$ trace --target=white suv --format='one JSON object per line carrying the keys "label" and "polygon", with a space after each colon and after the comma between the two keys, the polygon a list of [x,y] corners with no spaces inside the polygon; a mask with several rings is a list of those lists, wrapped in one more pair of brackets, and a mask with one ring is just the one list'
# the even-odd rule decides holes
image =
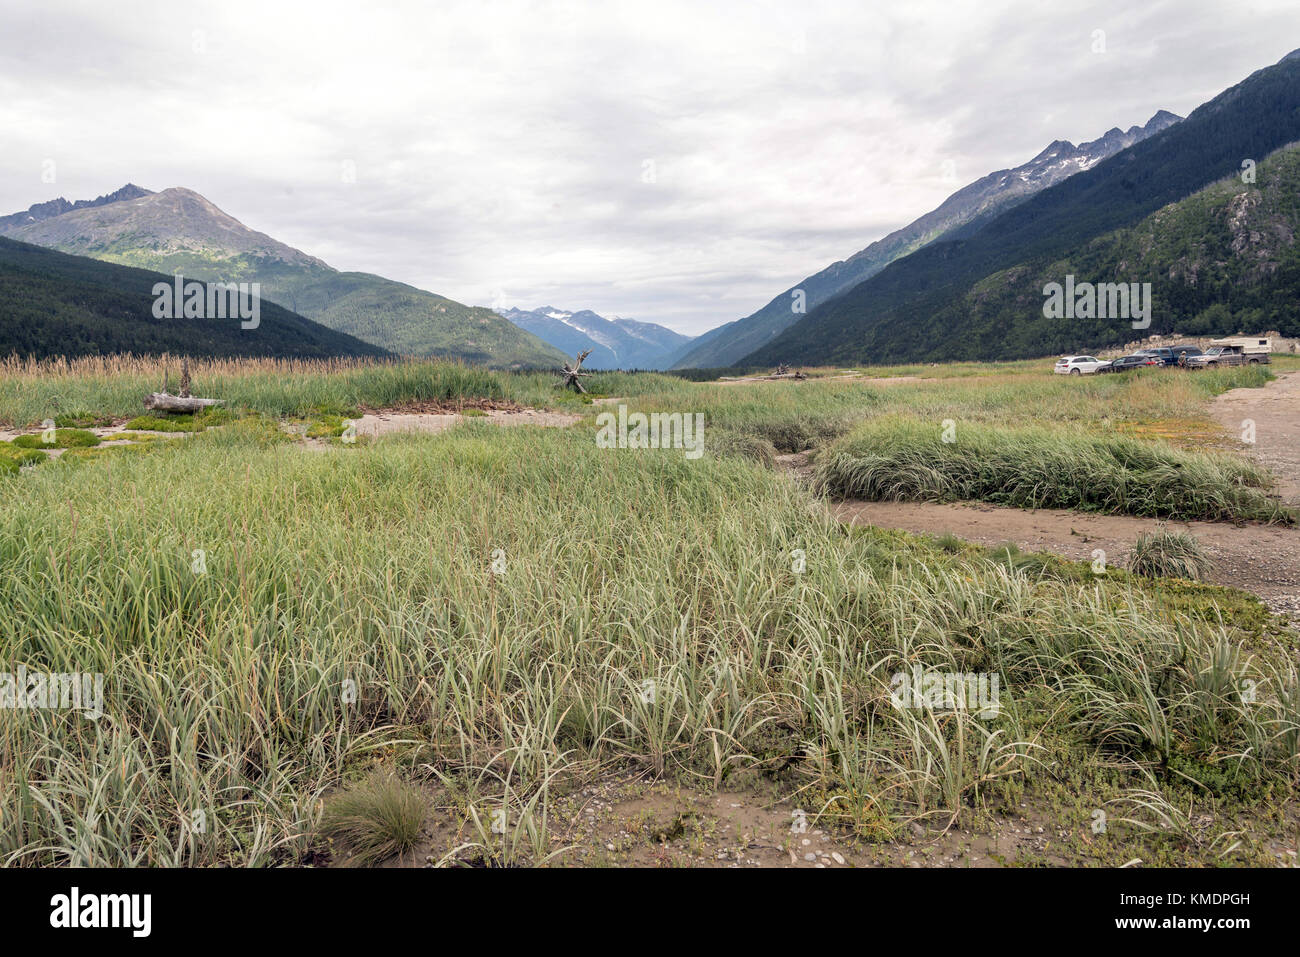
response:
{"label": "white suv", "polygon": [[1069,374],[1073,375],[1090,374],[1105,371],[1111,364],[1107,361],[1099,360],[1091,356],[1071,356],[1062,358],[1057,361],[1053,370],[1055,374]]}

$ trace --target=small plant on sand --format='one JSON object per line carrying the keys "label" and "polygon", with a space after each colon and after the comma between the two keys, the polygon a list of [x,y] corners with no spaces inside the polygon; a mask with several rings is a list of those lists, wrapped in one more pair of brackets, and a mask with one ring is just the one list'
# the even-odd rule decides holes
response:
{"label": "small plant on sand", "polygon": [[409,850],[418,840],[425,824],[428,803],[422,791],[389,772],[375,772],[365,780],[348,788],[327,801],[319,829],[325,836],[343,840],[352,856],[349,862],[363,866],[378,863],[396,854]]}
{"label": "small plant on sand", "polygon": [[30,449],[43,449],[56,448],[63,449],[92,447],[99,444],[100,440],[94,433],[85,430],[68,428],[60,428],[53,431],[53,442],[46,442],[46,434],[26,434],[15,437],[12,444],[16,447]]}
{"label": "small plant on sand", "polygon": [[1174,577],[1197,581],[1204,577],[1213,567],[1213,562],[1197,539],[1188,533],[1169,529],[1167,525],[1161,524],[1152,532],[1140,534],[1130,553],[1129,569],[1132,573],[1148,577]]}

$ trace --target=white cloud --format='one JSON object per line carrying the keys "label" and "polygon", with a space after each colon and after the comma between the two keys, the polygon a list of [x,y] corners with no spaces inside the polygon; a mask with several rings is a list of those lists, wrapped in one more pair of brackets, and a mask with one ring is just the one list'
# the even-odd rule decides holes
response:
{"label": "white cloud", "polygon": [[[378,272],[466,302],[593,309],[696,331],[750,313],[784,288],[936,206],[955,188],[941,174],[951,161],[961,182],[1025,161],[1053,139],[1083,140],[1145,120],[1161,107],[1182,113],[1286,53],[1296,18],[1289,0],[1260,0],[1249,15],[1208,0],[1134,5],[1110,0],[1079,6],[1003,0],[852,4],[814,0],[720,3],[316,3],[306,8],[247,2],[101,4],[54,2],[6,15],[0,42],[0,213],[54,197],[89,198],[131,181],[153,189],[188,185],[251,226],[342,268]],[[57,162],[57,183],[40,181],[46,158]],[[1106,54],[1090,50],[1096,29],[1106,30]],[[342,182],[343,162],[355,163],[357,182]]]}

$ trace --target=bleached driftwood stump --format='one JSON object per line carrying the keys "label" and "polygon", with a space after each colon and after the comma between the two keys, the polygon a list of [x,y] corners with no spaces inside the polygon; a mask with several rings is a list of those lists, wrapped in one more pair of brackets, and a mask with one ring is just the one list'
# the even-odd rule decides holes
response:
{"label": "bleached driftwood stump", "polygon": [[149,393],[144,400],[145,410],[173,412],[194,412],[206,407],[222,404],[225,400],[193,397],[190,394],[190,379],[188,367],[188,357],[182,360],[182,374],[178,395],[171,395],[168,391],[168,376],[165,368],[164,375],[163,392]]}
{"label": "bleached driftwood stump", "polygon": [[582,363],[590,354],[592,350],[589,349],[578,354],[576,362],[571,369],[567,362],[563,369],[564,377],[561,384],[561,388],[567,388],[571,386],[580,393],[586,394],[586,390],[579,381],[579,377],[589,376],[590,373],[580,371]]}

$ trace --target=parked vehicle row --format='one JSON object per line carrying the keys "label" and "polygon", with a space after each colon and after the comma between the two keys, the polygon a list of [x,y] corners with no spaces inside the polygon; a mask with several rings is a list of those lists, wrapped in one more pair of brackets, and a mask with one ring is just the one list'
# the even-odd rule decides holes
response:
{"label": "parked vehicle row", "polygon": [[1179,345],[1138,350],[1134,353],[1111,360],[1102,360],[1089,355],[1067,356],[1057,360],[1053,370],[1055,374],[1078,375],[1125,372],[1140,368],[1158,366],[1175,366],[1194,370],[1222,366],[1270,363],[1271,340],[1267,338],[1232,337],[1212,341],[1210,349],[1204,351],[1193,345]]}
{"label": "parked vehicle row", "polygon": [[1136,368],[1162,365],[1161,358],[1142,354],[1134,354],[1111,360],[1101,360],[1091,356],[1076,356],[1064,357],[1056,362],[1053,372],[1057,374],[1082,375],[1128,371]]}

